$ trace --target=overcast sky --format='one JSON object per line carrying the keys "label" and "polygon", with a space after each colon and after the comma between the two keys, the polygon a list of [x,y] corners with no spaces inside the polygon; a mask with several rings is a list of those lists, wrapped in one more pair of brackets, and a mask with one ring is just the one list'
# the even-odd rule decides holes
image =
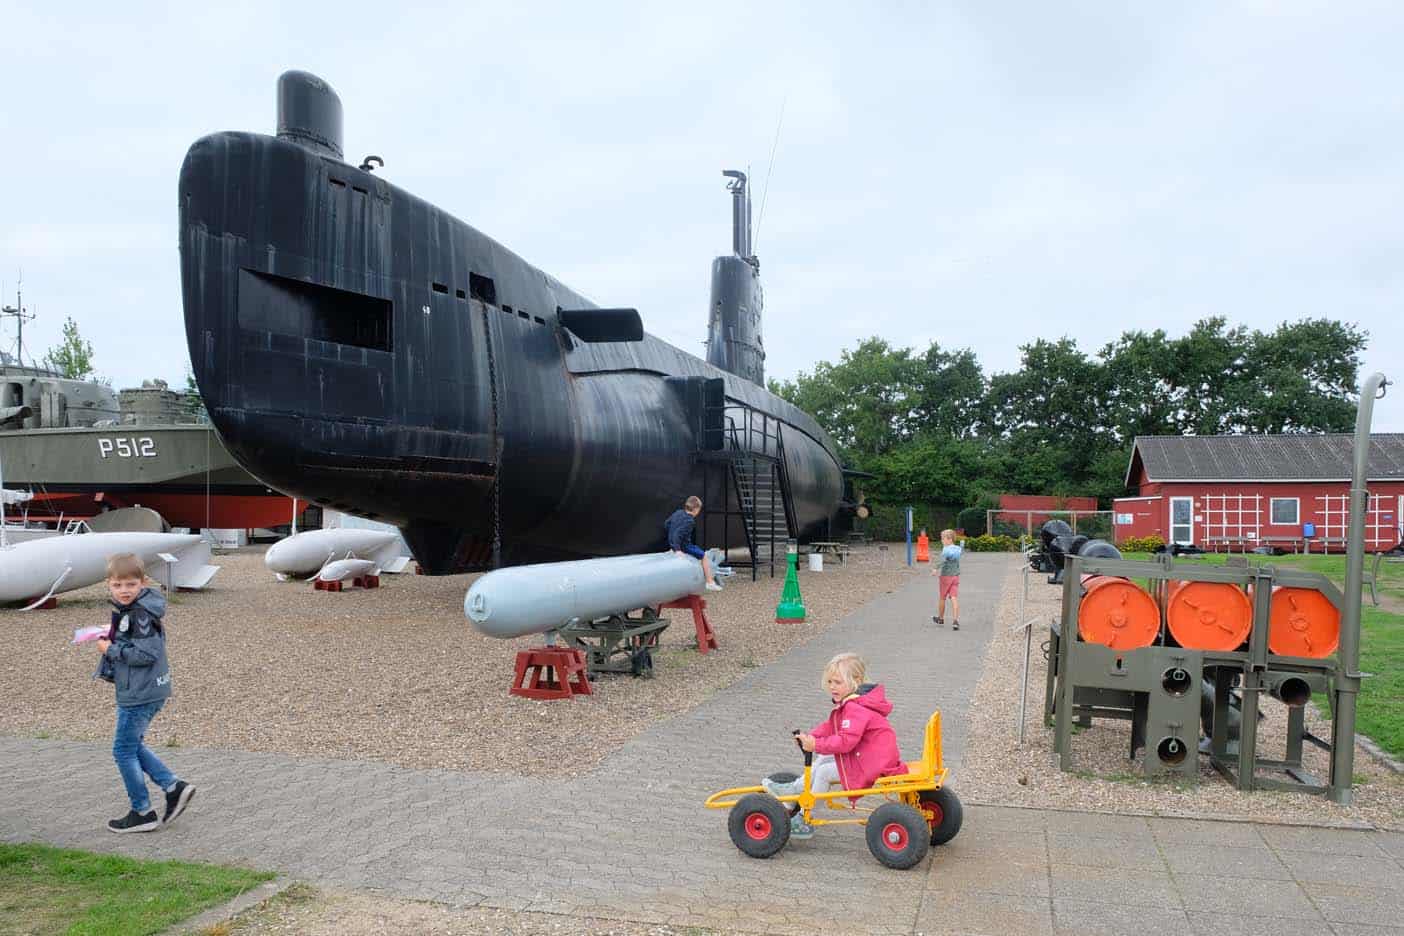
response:
{"label": "overcast sky", "polygon": [[[480,229],[601,304],[638,306],[649,331],[693,353],[703,353],[710,258],[730,249],[729,205],[720,170],[749,167],[755,182],[769,375],[788,379],[875,333],[898,345],[972,347],[989,373],[1016,368],[1021,342],[1070,334],[1089,352],[1125,329],[1163,327],[1174,336],[1209,314],[1265,330],[1286,319],[1327,316],[1358,324],[1372,335],[1364,364],[1402,382],[1376,410],[1376,429],[1404,431],[1404,95],[1404,6],[1330,2],[749,4],[724,10],[721,5],[452,4],[452,12],[425,12],[408,3],[283,4],[249,0],[220,13],[200,4],[6,2],[0,4],[0,154],[0,279],[9,305],[22,268],[26,305],[40,316],[25,332],[29,351],[39,357],[71,315],[95,346],[98,371],[122,387],[156,375],[182,384],[186,358],[177,259],[176,179],[186,147],[204,133],[225,129],[274,131],[276,75],[292,67],[317,72],[344,101],[347,161],[381,154],[385,177]],[[779,142],[769,186],[766,169],[779,122]]]}

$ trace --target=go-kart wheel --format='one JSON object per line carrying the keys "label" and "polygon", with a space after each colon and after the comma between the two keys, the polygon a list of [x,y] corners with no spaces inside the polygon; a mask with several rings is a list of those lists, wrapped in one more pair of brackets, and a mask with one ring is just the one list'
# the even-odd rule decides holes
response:
{"label": "go-kart wheel", "polygon": [[790,817],[783,804],[769,795],[754,793],[743,796],[731,810],[728,821],[729,834],[736,847],[748,856],[755,858],[768,858],[779,852],[786,844],[790,836]]}
{"label": "go-kart wheel", "polygon": [[915,866],[927,855],[930,846],[928,825],[923,814],[911,806],[894,802],[880,806],[870,815],[866,824],[866,837],[869,850],[878,861],[889,868],[904,870]]}
{"label": "go-kart wheel", "polygon": [[932,791],[923,791],[919,794],[922,808],[934,812],[934,818],[928,820],[930,831],[930,845],[937,846],[945,844],[954,838],[961,828],[963,820],[963,808],[954,791],[947,787]]}

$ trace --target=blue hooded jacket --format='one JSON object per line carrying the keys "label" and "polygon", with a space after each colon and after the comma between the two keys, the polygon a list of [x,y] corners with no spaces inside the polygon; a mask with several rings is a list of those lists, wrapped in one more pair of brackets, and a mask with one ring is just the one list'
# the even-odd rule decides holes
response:
{"label": "blue hooded jacket", "polygon": [[113,602],[112,622],[108,634],[111,644],[102,657],[97,675],[114,682],[117,706],[124,707],[142,705],[168,698],[171,694],[171,676],[167,659],[162,619],[168,603],[162,593],[144,587],[129,605],[119,605]]}

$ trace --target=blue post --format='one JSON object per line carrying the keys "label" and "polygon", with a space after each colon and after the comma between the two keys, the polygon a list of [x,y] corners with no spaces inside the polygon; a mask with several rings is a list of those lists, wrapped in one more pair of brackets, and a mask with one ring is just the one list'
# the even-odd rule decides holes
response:
{"label": "blue post", "polygon": [[906,550],[907,564],[910,568],[913,564],[913,543],[912,539],[913,517],[913,508],[909,506],[906,510]]}

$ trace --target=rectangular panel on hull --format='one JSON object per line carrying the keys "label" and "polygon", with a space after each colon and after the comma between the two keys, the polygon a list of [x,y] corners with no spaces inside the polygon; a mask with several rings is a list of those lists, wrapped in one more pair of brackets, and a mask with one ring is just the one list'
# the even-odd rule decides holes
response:
{"label": "rectangular panel on hull", "polygon": [[239,278],[238,299],[238,322],[241,329],[249,331],[264,331],[386,352],[392,351],[393,304],[390,300],[242,268]]}
{"label": "rectangular panel on hull", "polygon": [[326,416],[386,420],[391,416],[388,394],[393,363],[389,352],[393,304],[388,300],[245,269],[239,273],[238,308],[240,362],[238,387],[231,388],[231,399],[240,399],[245,409],[269,412],[296,412],[310,403]]}

